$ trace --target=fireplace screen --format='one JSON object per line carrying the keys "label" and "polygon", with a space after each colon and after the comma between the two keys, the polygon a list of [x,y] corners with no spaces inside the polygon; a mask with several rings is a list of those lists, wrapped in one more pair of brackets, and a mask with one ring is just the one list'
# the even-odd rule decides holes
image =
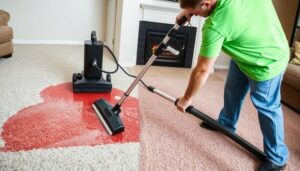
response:
{"label": "fireplace screen", "polygon": [[[164,51],[158,56],[153,65],[165,66],[182,67],[190,68],[191,67],[194,49],[195,40],[196,32],[196,28],[192,27],[182,27],[177,31],[175,37],[169,41],[169,46],[179,51],[179,55],[174,55],[168,51]],[[140,22],[139,38],[138,42],[137,63],[139,65],[145,64],[152,55],[155,49],[165,36],[169,30],[173,25],[143,21]]]}

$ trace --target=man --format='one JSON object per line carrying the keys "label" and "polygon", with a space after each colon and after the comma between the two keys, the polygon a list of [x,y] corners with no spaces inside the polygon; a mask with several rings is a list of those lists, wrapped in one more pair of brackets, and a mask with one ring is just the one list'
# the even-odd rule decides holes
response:
{"label": "man", "polygon": [[[267,160],[261,163],[258,170],[266,170],[270,171],[283,170],[286,164],[288,157],[288,149],[284,142],[284,136],[283,115],[280,100],[281,99],[280,90],[282,78],[289,59],[289,47],[287,41],[271,0],[180,0],[180,5],[183,10],[177,17],[177,20],[184,16],[190,18],[191,15],[197,15],[207,17],[202,30],[202,44],[197,65],[193,70],[191,74],[189,83],[184,95],[177,103],[177,107],[180,111],[184,111],[192,102],[192,100],[198,89],[202,87],[205,83],[221,49],[231,57],[230,67],[225,86],[224,99],[224,105],[219,115],[218,122],[234,132],[239,116],[241,107],[246,94],[250,88],[250,96],[253,103],[257,110],[261,129],[263,135],[264,151],[267,156]],[[203,126],[209,127],[208,123],[202,123]]]}

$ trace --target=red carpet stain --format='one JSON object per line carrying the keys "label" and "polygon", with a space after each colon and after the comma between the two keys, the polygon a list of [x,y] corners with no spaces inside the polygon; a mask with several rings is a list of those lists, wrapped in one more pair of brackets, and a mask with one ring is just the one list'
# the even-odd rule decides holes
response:
{"label": "red carpet stain", "polygon": [[111,93],[73,93],[71,83],[65,83],[54,86],[51,86],[45,89],[41,92],[41,96],[44,102],[27,107],[17,112],[17,113],[7,120],[3,127],[2,138],[5,142],[5,147],[0,149],[2,151],[10,151],[29,150],[39,148],[50,148],[76,146],[89,146],[105,144],[132,142],[138,142],[139,140],[140,129],[138,112],[138,99],[129,96],[122,106],[122,111],[120,115],[125,126],[125,131],[120,134],[113,136],[108,135],[93,110],[91,106],[94,101],[101,98],[105,99],[113,105],[116,103],[115,96],[122,96],[123,92],[115,88],[114,87]]}

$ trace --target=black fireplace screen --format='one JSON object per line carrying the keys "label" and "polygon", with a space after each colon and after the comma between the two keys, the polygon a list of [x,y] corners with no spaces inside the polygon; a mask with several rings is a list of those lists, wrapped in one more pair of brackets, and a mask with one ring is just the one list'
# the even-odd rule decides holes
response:
{"label": "black fireplace screen", "polygon": [[[164,66],[183,67],[190,68],[192,64],[196,32],[196,27],[181,27],[176,33],[175,37],[169,41],[169,45],[180,52],[177,56],[167,51],[162,52],[157,58],[153,64],[154,65]],[[141,21],[140,24],[138,44],[137,57],[137,65],[141,65],[145,64],[152,55],[152,54],[155,49],[165,36],[169,30],[173,25],[143,21]]]}

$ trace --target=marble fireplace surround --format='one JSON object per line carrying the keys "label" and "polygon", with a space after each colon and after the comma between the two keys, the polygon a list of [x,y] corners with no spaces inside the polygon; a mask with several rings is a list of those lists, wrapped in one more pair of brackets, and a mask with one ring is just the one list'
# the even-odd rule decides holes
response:
{"label": "marble fireplace surround", "polygon": [[[175,2],[163,0],[109,0],[109,4],[115,5],[115,16],[108,16],[108,20],[107,35],[106,41],[109,46],[113,48],[114,53],[118,56],[120,63],[125,66],[132,66],[136,65],[136,60],[138,40],[139,27],[139,23],[141,20],[146,21],[157,22],[161,23],[174,24],[176,16],[181,10],[178,2]],[[193,64],[197,58],[200,47],[201,39],[201,29],[205,19],[198,17],[193,17],[191,21],[192,26],[197,27],[197,35],[195,41],[195,46],[193,60]],[[108,13],[114,14],[109,6]],[[111,21],[113,17],[115,18],[115,22]]]}

